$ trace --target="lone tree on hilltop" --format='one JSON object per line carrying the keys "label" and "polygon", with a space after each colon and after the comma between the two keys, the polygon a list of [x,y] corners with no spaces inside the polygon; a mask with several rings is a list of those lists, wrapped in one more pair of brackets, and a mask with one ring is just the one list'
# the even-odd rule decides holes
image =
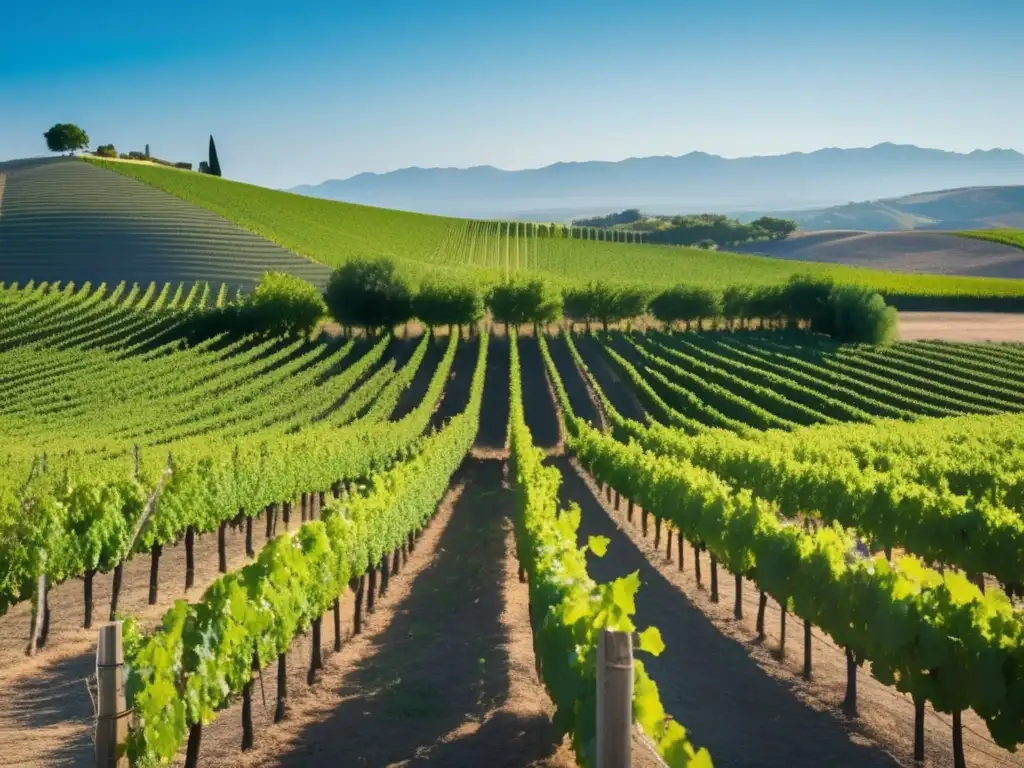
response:
{"label": "lone tree on hilltop", "polygon": [[222,175],[216,148],[212,134],[209,141],[209,159],[208,163],[209,169],[208,173],[219,177]]}
{"label": "lone tree on hilltop", "polygon": [[72,152],[87,148],[90,142],[87,133],[77,125],[60,123],[56,124],[43,134],[46,140],[48,148],[51,152]]}

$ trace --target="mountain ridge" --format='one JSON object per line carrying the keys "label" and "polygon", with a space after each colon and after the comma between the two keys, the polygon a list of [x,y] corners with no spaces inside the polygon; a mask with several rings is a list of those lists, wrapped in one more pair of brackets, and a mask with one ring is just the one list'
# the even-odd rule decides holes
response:
{"label": "mountain ridge", "polygon": [[447,215],[499,217],[526,211],[536,211],[535,219],[546,211],[605,212],[635,206],[654,213],[679,213],[699,210],[736,211],[746,209],[818,207],[913,194],[927,189],[1024,184],[1024,154],[1010,148],[977,149],[966,153],[885,142],[869,147],[826,147],[812,151],[730,158],[699,151],[684,154],[632,157],[621,160],[560,161],[538,168],[507,171],[488,164],[465,168],[412,166],[382,173],[366,172],[349,177],[293,187],[287,191],[316,197]]}

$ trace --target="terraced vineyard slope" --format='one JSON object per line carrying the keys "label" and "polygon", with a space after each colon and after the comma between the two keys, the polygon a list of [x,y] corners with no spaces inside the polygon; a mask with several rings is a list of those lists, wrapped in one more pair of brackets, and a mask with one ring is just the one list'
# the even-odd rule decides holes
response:
{"label": "terraced vineyard slope", "polygon": [[150,186],[69,157],[0,164],[0,173],[5,179],[0,205],[0,281],[54,281],[133,282],[196,281],[225,282],[234,287],[251,288],[267,270],[288,271],[319,284],[324,282],[329,271],[263,238],[245,231],[226,219]]}

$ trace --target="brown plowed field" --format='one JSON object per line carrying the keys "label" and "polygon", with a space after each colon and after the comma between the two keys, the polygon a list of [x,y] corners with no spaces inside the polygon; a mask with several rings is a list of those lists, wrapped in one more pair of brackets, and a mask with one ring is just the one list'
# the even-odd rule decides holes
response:
{"label": "brown plowed field", "polygon": [[837,230],[799,234],[781,241],[752,243],[740,247],[736,250],[785,259],[835,263],[907,273],[935,274],[1024,279],[1024,250],[997,243],[960,237],[948,233],[925,231],[897,232],[868,232]]}

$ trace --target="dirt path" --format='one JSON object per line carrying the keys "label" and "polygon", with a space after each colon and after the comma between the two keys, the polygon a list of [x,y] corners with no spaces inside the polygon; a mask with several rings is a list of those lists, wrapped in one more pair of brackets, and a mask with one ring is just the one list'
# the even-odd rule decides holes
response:
{"label": "dirt path", "polygon": [[900,322],[900,339],[905,341],[916,340],[940,340],[964,342],[1009,342],[1024,343],[1024,314],[1008,313],[968,312],[901,312],[899,316]]}
{"label": "dirt path", "polygon": [[[438,514],[419,542],[404,571],[396,578],[359,636],[351,637],[352,596],[345,597],[342,651],[328,654],[322,679],[311,689],[304,679],[310,651],[307,637],[299,638],[289,657],[289,717],[283,723],[271,725],[275,671],[264,672],[269,706],[265,711],[258,693],[253,706],[257,747],[248,753],[240,753],[240,703],[224,711],[204,732],[201,760],[206,765],[247,766],[319,766],[327,764],[357,766],[574,766],[571,753],[555,737],[548,698],[535,677],[525,586],[517,583],[510,518],[515,506],[511,492],[502,489],[502,462],[495,460],[468,460]],[[325,629],[324,645],[330,648],[334,637]]]}
{"label": "dirt path", "polygon": [[[0,689],[6,694],[0,698],[0,751],[5,765],[45,766],[78,765],[91,761],[93,706],[86,680],[95,673],[95,650],[98,628],[107,622],[113,574],[99,575],[94,580],[94,629],[81,628],[84,602],[82,581],[77,579],[61,584],[50,592],[51,627],[47,645],[35,658],[25,657],[31,611],[28,601],[16,605],[0,619]],[[136,556],[125,565],[119,612],[136,617],[144,627],[153,627],[175,600],[186,596],[195,600],[218,576],[217,537],[215,533],[197,537],[195,544],[195,586],[186,594],[184,589],[185,567],[185,545],[166,547],[160,561],[158,604],[148,606],[149,556]],[[228,529],[226,544],[229,571],[249,563],[244,551],[245,532]],[[262,517],[254,522],[254,546],[258,551],[266,541]]]}
{"label": "dirt path", "polygon": [[590,574],[601,583],[638,570],[643,584],[637,597],[637,625],[657,625],[668,648],[659,658],[642,657],[659,688],[667,710],[690,730],[692,737],[711,752],[717,766],[885,766],[898,764],[878,747],[853,739],[836,717],[806,705],[787,684],[765,671],[743,646],[722,635],[721,628],[692,603],[615,524],[596,499],[593,488],[566,458],[554,462],[563,473],[562,500],[579,502],[583,512],[580,542],[592,535],[605,535],[613,540],[604,558],[589,560]]}

